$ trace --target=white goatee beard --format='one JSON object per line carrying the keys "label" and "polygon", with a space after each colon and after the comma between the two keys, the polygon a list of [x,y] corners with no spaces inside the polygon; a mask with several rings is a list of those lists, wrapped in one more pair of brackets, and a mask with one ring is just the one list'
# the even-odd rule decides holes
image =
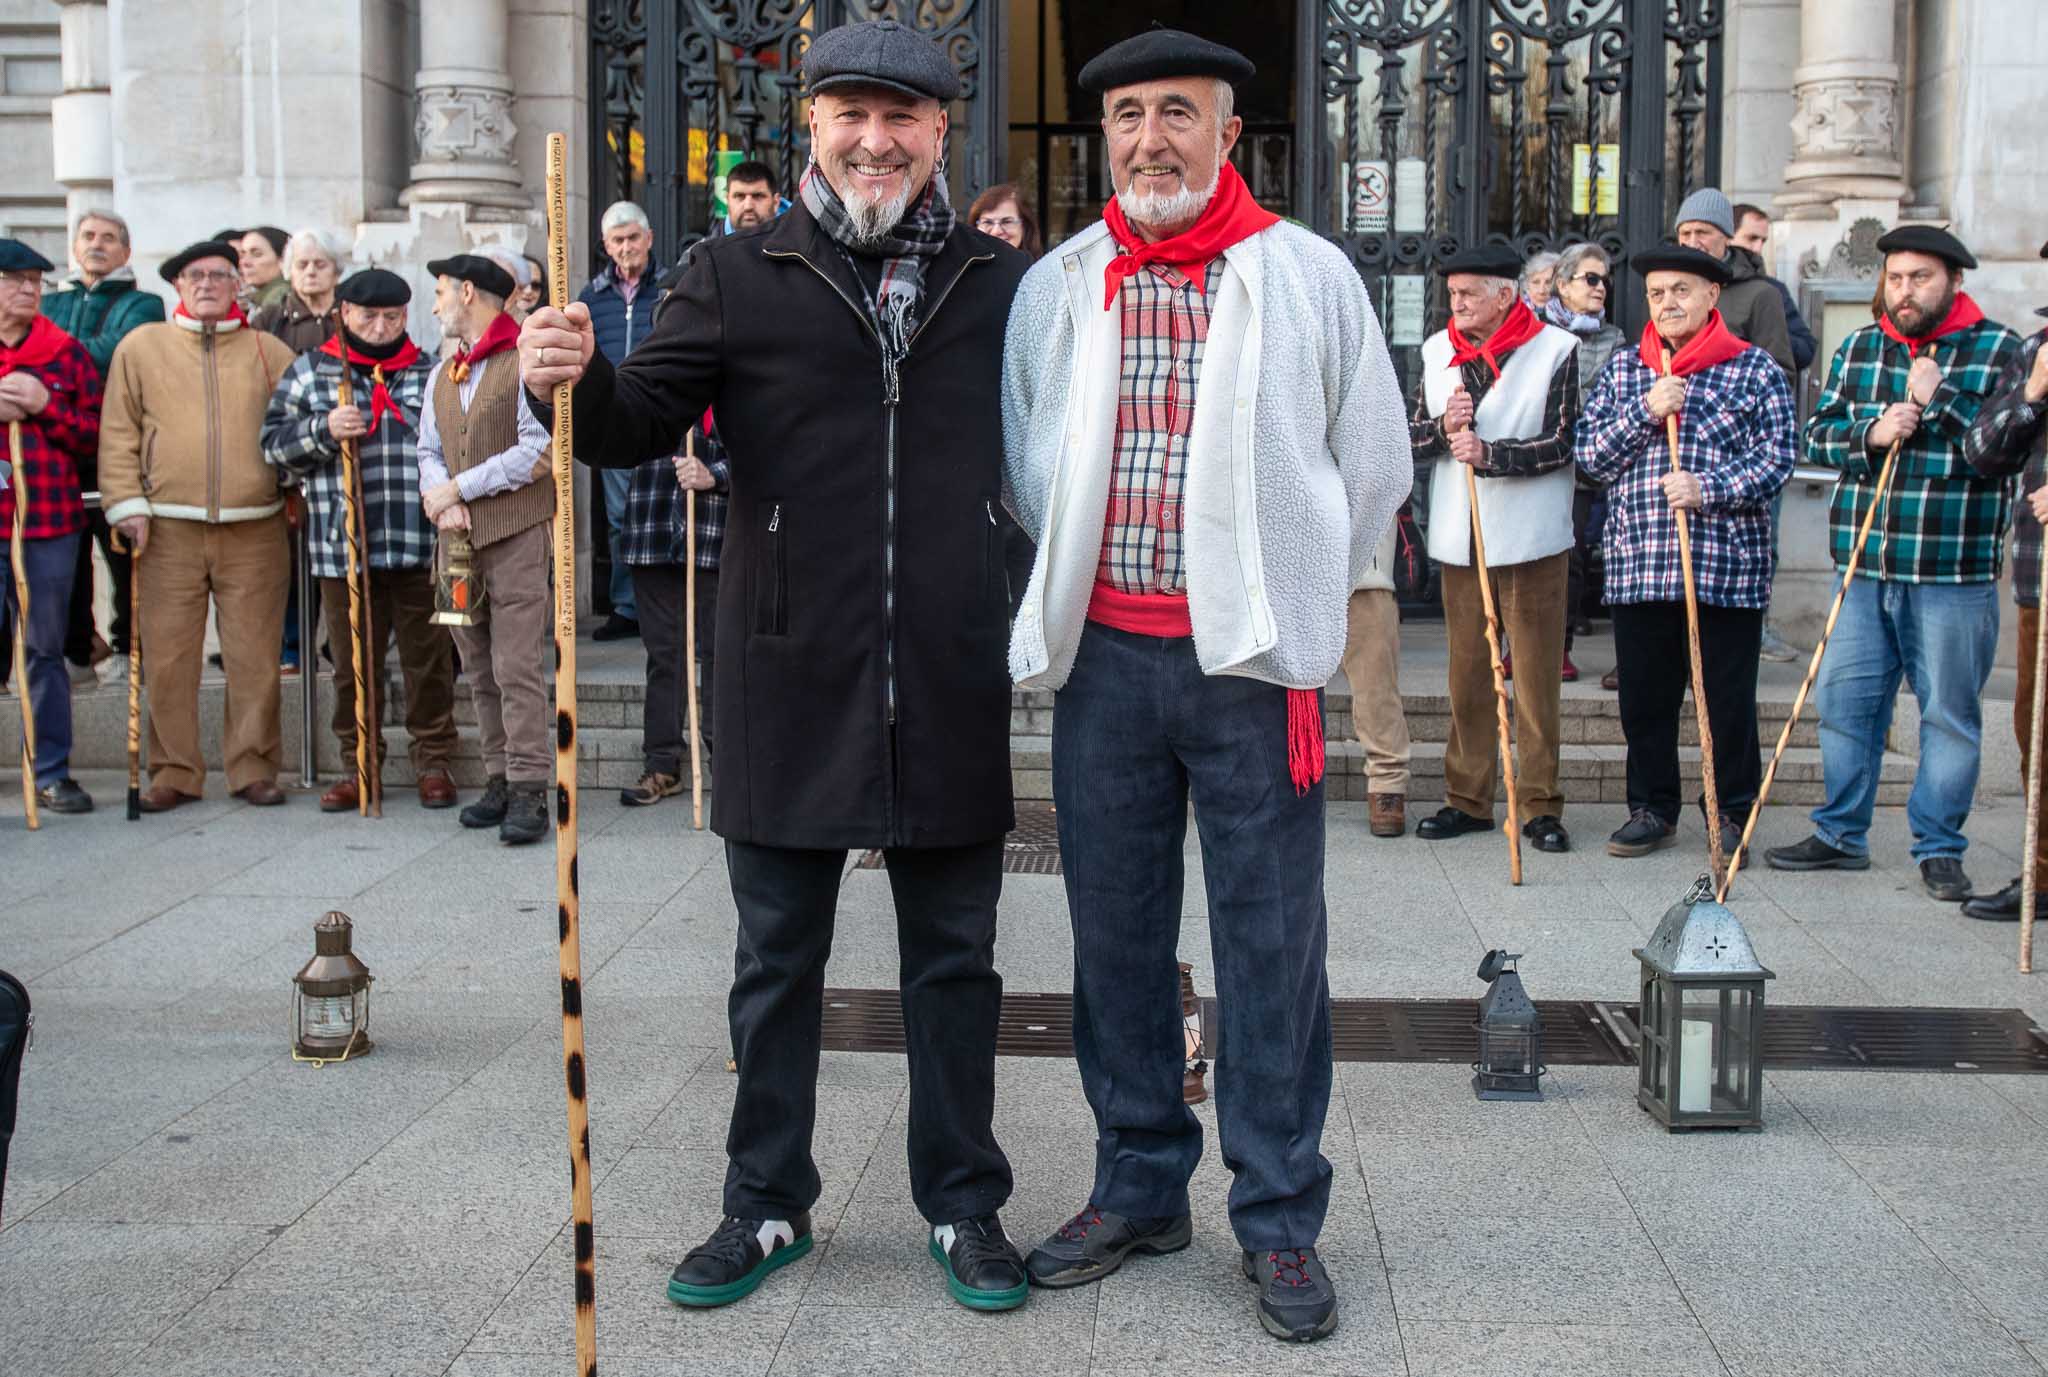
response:
{"label": "white goatee beard", "polygon": [[907,187],[886,200],[873,201],[857,194],[841,198],[850,219],[857,249],[874,249],[882,246],[902,219],[911,200],[911,190]]}
{"label": "white goatee beard", "polygon": [[1117,201],[1128,221],[1154,229],[1180,230],[1192,225],[1204,211],[1220,185],[1224,151],[1220,137],[1217,144],[1217,165],[1215,174],[1207,187],[1196,189],[1184,184],[1179,191],[1168,194],[1155,193],[1139,194],[1127,186],[1117,190]]}

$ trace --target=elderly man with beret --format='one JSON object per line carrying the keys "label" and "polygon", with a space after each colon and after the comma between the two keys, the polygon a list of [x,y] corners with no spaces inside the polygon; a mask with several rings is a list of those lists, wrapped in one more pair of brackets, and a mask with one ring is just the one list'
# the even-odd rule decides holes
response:
{"label": "elderly man with beret", "polygon": [[536,311],[523,328],[520,357],[533,406],[546,410],[554,383],[573,381],[578,454],[598,466],[627,467],[674,454],[709,405],[729,456],[730,516],[721,558],[712,826],[723,838],[740,933],[728,1016],[739,1077],[727,1147],[723,1222],[675,1268],[667,1294],[686,1307],[729,1304],[810,1249],[820,1178],[812,1154],[824,978],[847,849],[882,848],[895,901],[910,1079],[909,1181],[931,1256],[952,1299],[979,1311],[1016,1308],[1028,1295],[1022,1263],[998,1219],[1013,1177],[992,1129],[1001,980],[992,964],[1004,834],[1012,827],[1004,644],[1007,604],[998,517],[1003,326],[1026,259],[958,222],[939,166],[958,76],[935,43],[885,19],[820,33],[804,60],[813,158],[794,206],[766,230],[699,244],[651,335],[620,363],[597,351],[588,307]]}

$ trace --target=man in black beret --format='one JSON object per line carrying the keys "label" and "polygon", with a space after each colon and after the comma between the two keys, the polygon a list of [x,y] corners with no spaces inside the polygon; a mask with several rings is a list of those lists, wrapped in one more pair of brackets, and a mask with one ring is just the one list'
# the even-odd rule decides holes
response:
{"label": "man in black beret", "polygon": [[[1903,679],[1911,682],[1921,709],[1919,762],[1907,808],[1923,885],[1934,899],[1955,903],[1972,893],[1962,862],[1967,821],[1980,768],[1981,696],[1997,651],[1998,581],[2013,497],[2008,479],[1981,475],[1964,459],[1963,438],[2021,345],[2018,335],[1986,317],[1962,286],[1976,259],[1950,232],[1933,226],[1904,226],[1876,241],[1884,255],[1879,319],[1843,340],[1803,436],[1808,461],[1841,472],[1829,515],[1834,560],[1844,569],[1865,512],[1881,501],[1815,688],[1827,800],[1812,812],[1813,834],[1803,842],[1767,851],[1768,864],[1783,870],[1864,869],[1869,865],[1867,838],[1895,696]],[[1880,499],[1877,480],[1889,463],[1888,484]]]}
{"label": "man in black beret", "polygon": [[[418,429],[433,365],[406,334],[410,288],[402,277],[382,268],[357,271],[336,288],[341,330],[321,348],[298,355],[272,394],[262,428],[265,461],[297,476],[307,505],[306,536],[336,663],[332,725],[346,769],[319,801],[323,812],[351,812],[357,809],[355,682],[342,663],[353,642],[349,616],[346,497],[339,460],[343,441],[355,442],[362,495],[361,554],[367,562],[368,662],[380,673],[389,641],[395,637],[403,678],[411,761],[422,806],[445,809],[458,801],[449,768],[456,744],[453,652],[450,638],[433,622],[435,532],[419,501]],[[346,368],[355,400],[342,406],[338,390]],[[382,732],[372,738],[380,774],[384,756]]]}
{"label": "man in black beret", "polygon": [[1027,261],[1021,253],[957,223],[938,164],[959,82],[947,57],[923,34],[885,19],[821,32],[805,55],[812,157],[796,204],[767,231],[700,243],[646,342],[618,364],[597,353],[588,308],[538,309],[523,326],[520,359],[533,408],[548,412],[554,383],[574,382],[577,452],[587,463],[622,468],[673,455],[709,405],[729,457],[730,522],[720,558],[711,827],[725,837],[740,948],[729,1010],[738,1075],[720,1226],[674,1270],[668,1295],[683,1306],[726,1305],[808,1250],[821,1181],[811,1154],[825,973],[847,848],[883,848],[896,907],[910,1078],[909,1183],[949,1296],[974,1310],[1006,1310],[1026,1301],[1026,1274],[997,1214],[1012,1192],[1012,1172],[992,1130],[1001,981],[992,962],[1004,834],[1013,826],[1003,645],[1007,608],[999,530],[1003,325]]}

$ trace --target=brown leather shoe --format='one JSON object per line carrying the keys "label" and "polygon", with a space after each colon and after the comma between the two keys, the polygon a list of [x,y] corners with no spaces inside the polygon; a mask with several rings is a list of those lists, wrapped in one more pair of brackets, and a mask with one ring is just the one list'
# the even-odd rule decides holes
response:
{"label": "brown leather shoe", "polygon": [[339,779],[322,794],[319,801],[319,810],[330,813],[353,812],[359,810],[360,794],[356,776],[348,775]]}
{"label": "brown leather shoe", "polygon": [[1405,810],[1405,795],[1390,793],[1368,793],[1370,833],[1376,837],[1397,837],[1405,835],[1407,828]]}
{"label": "brown leather shoe", "polygon": [[158,813],[167,812],[186,804],[199,801],[199,796],[184,793],[166,785],[156,785],[143,792],[139,799],[140,810],[146,813]]}
{"label": "brown leather shoe", "polygon": [[430,809],[444,809],[455,806],[458,801],[458,793],[447,770],[440,768],[429,768],[421,772],[417,784],[419,801],[422,807]]}
{"label": "brown leather shoe", "polygon": [[1600,683],[1602,689],[1609,691],[1618,691],[1618,668],[1608,670],[1601,678]]}
{"label": "brown leather shoe", "polygon": [[234,796],[254,806],[277,806],[286,802],[285,792],[272,780],[258,780],[234,792]]}

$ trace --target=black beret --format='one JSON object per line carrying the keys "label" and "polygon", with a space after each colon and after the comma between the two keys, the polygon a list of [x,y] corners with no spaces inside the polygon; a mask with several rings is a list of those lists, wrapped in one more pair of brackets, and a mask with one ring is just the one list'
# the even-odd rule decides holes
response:
{"label": "black beret", "polygon": [[481,255],[459,254],[449,258],[431,261],[426,265],[428,271],[436,276],[446,276],[472,284],[480,290],[502,297],[510,297],[516,289],[516,282],[508,271],[493,259]]}
{"label": "black beret", "polygon": [[1957,269],[1975,269],[1980,265],[1962,243],[1946,230],[1935,226],[1909,225],[1892,229],[1876,241],[1876,247],[1881,253],[1916,252],[1938,257]]}
{"label": "black beret", "polygon": [[839,85],[866,85],[886,87],[914,97],[950,101],[960,96],[961,86],[952,62],[934,41],[921,32],[889,19],[843,24],[814,38],[802,62],[808,90],[813,93]]}
{"label": "black beret", "polygon": [[412,297],[411,288],[402,277],[390,271],[374,267],[356,272],[340,283],[335,292],[338,301],[368,308],[382,308],[407,305]]}
{"label": "black beret", "polygon": [[1078,75],[1079,86],[1096,95],[1116,88],[1160,79],[1182,77],[1216,77],[1237,85],[1251,78],[1257,72],[1254,64],[1237,50],[1182,31],[1157,26],[1111,46],[1087,62]]}
{"label": "black beret", "polygon": [[1437,265],[1438,271],[1447,276],[1453,274],[1468,274],[1516,280],[1520,277],[1524,266],[1523,259],[1512,247],[1502,244],[1482,244],[1462,249],[1446,258]]}
{"label": "black beret", "polygon": [[203,240],[191,245],[165,261],[159,271],[166,282],[174,285],[178,276],[191,264],[207,258],[218,258],[227,262],[231,268],[239,269],[238,255],[233,245],[214,240]]}
{"label": "black beret", "polygon": [[54,264],[20,240],[9,238],[0,238],[0,272],[16,272],[33,270],[44,273],[54,271]]}
{"label": "black beret", "polygon": [[1674,244],[1666,244],[1638,252],[1629,261],[1630,268],[1640,275],[1646,276],[1653,271],[1674,271],[1692,274],[1718,285],[1726,285],[1733,279],[1732,271],[1724,261],[1696,249]]}

